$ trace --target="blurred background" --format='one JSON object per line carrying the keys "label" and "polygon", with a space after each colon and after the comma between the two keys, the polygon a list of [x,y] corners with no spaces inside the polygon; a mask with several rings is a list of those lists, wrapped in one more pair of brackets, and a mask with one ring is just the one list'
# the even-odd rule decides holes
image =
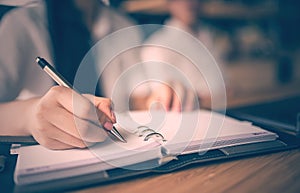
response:
{"label": "blurred background", "polygon": [[[230,83],[235,88],[233,100],[229,101],[232,105],[238,105],[245,100],[251,102],[251,100],[256,101],[256,97],[260,95],[261,100],[292,95],[300,92],[300,5],[300,1],[296,0],[203,0],[199,9],[201,19],[217,31],[220,38],[220,46],[226,54],[224,58],[225,68]],[[115,4],[122,10],[127,13],[140,24],[150,24],[155,23],[162,24],[169,16],[166,6],[166,0],[126,0]]]}
{"label": "blurred background", "polygon": [[[225,71],[230,83],[234,89],[234,93],[229,103],[233,106],[241,104],[245,99],[249,102],[258,100],[255,98],[259,95],[261,100],[266,100],[270,97],[279,97],[292,95],[300,93],[300,12],[300,1],[296,0],[201,0],[201,5],[199,9],[201,20],[213,28],[217,33],[220,48],[225,54],[224,59]],[[111,6],[128,15],[139,24],[163,24],[169,17],[168,9],[166,7],[167,0],[110,0]],[[5,6],[1,5],[0,10],[0,17],[12,8],[10,5]],[[147,36],[152,34],[144,34]]]}
{"label": "blurred background", "polygon": [[[229,78],[229,82],[234,88],[234,93],[230,102],[232,106],[242,104],[244,99],[250,102],[260,95],[262,100],[277,96],[279,97],[292,95],[299,92],[300,88],[300,19],[300,1],[294,0],[202,0],[203,4],[199,9],[201,20],[203,20],[219,33],[221,43],[221,47],[226,54],[224,58],[225,72]],[[120,9],[126,12],[140,24],[151,23],[156,23],[163,24],[165,20],[169,17],[166,7],[166,0],[128,0],[117,3]]]}

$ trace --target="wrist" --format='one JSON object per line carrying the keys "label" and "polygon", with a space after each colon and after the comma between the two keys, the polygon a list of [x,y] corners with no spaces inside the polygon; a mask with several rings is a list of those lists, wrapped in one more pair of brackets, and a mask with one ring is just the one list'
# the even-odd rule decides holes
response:
{"label": "wrist", "polygon": [[38,98],[34,98],[26,101],[24,101],[24,107],[23,105],[24,110],[24,114],[23,119],[24,120],[23,129],[25,135],[32,135],[32,130],[34,127],[34,122],[35,117],[34,115],[35,109],[37,105],[36,103],[38,102]]}

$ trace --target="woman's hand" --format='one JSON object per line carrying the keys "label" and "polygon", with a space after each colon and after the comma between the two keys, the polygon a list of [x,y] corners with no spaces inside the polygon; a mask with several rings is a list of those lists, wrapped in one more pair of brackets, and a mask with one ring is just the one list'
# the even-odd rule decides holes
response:
{"label": "woman's hand", "polygon": [[192,90],[187,88],[183,85],[177,82],[172,83],[168,85],[163,83],[157,82],[153,83],[151,83],[152,91],[150,96],[147,101],[148,107],[149,109],[153,104],[155,108],[159,108],[163,107],[166,111],[174,111],[178,112],[183,111],[190,111],[201,108],[199,106],[199,99],[197,95]]}
{"label": "woman's hand", "polygon": [[112,104],[110,99],[95,97],[91,95],[81,95],[75,92],[71,89],[60,86],[55,86],[50,89],[43,97],[32,99],[32,104],[28,112],[28,121],[26,127],[31,135],[42,145],[48,148],[53,149],[86,148],[87,146],[97,142],[101,142],[105,140],[107,136],[107,134],[105,130],[100,127],[104,126],[108,130],[112,129],[112,124],[116,122],[116,120],[111,108]]}

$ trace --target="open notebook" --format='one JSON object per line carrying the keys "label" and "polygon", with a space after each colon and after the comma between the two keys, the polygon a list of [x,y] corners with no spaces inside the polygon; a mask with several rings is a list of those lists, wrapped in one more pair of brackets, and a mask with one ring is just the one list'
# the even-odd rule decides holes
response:
{"label": "open notebook", "polygon": [[201,111],[182,113],[162,112],[158,111],[154,112],[130,112],[117,115],[118,125],[115,125],[119,131],[126,139],[127,143],[118,142],[110,138],[103,142],[86,149],[77,149],[57,151],[47,149],[39,145],[25,146],[21,146],[17,151],[19,155],[18,158],[14,176],[15,183],[19,185],[25,185],[83,175],[97,172],[101,172],[115,168],[123,168],[133,170],[143,170],[157,167],[173,159],[178,155],[188,154],[198,152],[200,154],[209,150],[238,145],[275,140],[278,136],[274,133],[262,129],[252,125],[250,122],[242,122],[232,118],[210,111],[201,110]]}

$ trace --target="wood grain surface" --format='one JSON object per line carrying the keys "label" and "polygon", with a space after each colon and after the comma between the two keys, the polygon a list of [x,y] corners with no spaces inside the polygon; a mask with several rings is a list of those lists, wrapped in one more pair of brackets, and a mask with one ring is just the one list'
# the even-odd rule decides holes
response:
{"label": "wood grain surface", "polygon": [[166,193],[170,192],[175,193],[190,193],[200,192],[204,193],[229,192],[253,193],[260,192],[284,193],[291,192],[300,192],[300,149],[294,150],[247,158],[243,158],[236,160],[231,160],[223,162],[213,163],[202,165],[195,165],[170,173],[131,179],[120,182],[112,183],[96,186],[82,190],[74,191],[77,193],[91,193],[95,192],[116,193],[120,192],[125,193],[141,192],[144,193]]}

